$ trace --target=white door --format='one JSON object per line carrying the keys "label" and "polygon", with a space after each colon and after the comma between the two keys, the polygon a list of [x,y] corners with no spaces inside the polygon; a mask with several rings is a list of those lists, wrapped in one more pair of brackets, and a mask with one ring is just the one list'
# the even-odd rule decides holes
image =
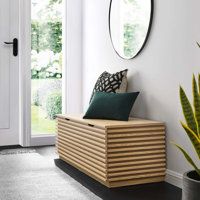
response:
{"label": "white door", "polygon": [[[19,38],[19,0],[0,0],[0,146],[10,145],[14,145],[19,144],[19,57],[15,51],[15,56],[13,54],[13,44],[6,44],[5,42],[10,43],[8,42],[13,42],[13,39],[16,38],[15,41]],[[15,43],[15,50],[17,47]]]}

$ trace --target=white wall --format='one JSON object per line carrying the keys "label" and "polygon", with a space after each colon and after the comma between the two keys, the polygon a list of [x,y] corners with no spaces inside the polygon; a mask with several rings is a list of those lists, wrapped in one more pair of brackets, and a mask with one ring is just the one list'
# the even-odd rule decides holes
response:
{"label": "white wall", "polygon": [[124,60],[118,57],[113,48],[109,36],[108,24],[109,0],[84,0],[83,11],[83,79],[83,102],[84,110],[87,108],[89,99],[95,82],[100,73],[106,70],[110,72],[115,72],[125,68],[129,69],[128,75],[129,81],[129,91],[141,91],[134,108],[132,115],[151,119],[165,121],[167,129],[166,135],[167,139],[167,168],[175,172],[182,173],[191,167],[186,162],[183,157],[170,143],[170,141],[175,141],[182,145],[195,157],[192,147],[183,130],[180,126],[179,120],[182,119],[182,115],[179,100],[178,91],[180,83],[185,88],[187,93],[191,94],[191,82],[192,72],[196,73],[200,71],[200,49],[197,48],[195,42],[200,40],[200,14],[199,10],[200,6],[200,1],[194,0],[179,0],[155,1],[154,17],[150,37],[145,47],[139,56],[132,60]]}
{"label": "white wall", "polygon": [[64,46],[63,53],[63,66],[64,64],[63,71],[64,77],[63,90],[63,94],[65,94],[64,101],[62,101],[67,103],[64,105],[63,110],[64,113],[80,113],[82,110],[82,1],[78,0],[65,0],[63,8],[64,17],[63,24],[63,42]]}

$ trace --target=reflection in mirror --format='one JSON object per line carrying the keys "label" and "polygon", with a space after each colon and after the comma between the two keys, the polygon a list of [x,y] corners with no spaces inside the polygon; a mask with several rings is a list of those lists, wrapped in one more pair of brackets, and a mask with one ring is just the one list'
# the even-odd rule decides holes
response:
{"label": "reflection in mirror", "polygon": [[151,21],[152,21],[152,0],[111,0],[110,7],[109,22],[110,30],[110,34],[111,38],[114,48],[119,55],[120,56],[125,59],[130,59],[135,57],[143,48],[149,33]]}

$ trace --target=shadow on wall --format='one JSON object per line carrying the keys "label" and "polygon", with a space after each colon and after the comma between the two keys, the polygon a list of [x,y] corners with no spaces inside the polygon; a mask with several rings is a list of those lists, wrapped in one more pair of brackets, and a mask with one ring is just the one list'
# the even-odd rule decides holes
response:
{"label": "shadow on wall", "polygon": [[147,98],[146,93],[142,91],[137,87],[136,86],[144,80],[140,77],[140,76],[138,72],[134,72],[133,74],[132,72],[130,76],[128,76],[128,87],[127,91],[129,92],[133,92],[139,91],[140,93],[131,111],[130,117],[135,117],[144,118],[145,115],[145,118],[149,116],[149,111],[147,103]]}
{"label": "shadow on wall", "polygon": [[[156,94],[160,92],[160,90],[164,90],[163,89],[158,87],[160,86],[155,87],[155,83],[153,83],[155,88],[154,91],[150,92],[146,90],[144,90],[143,85],[144,85],[148,84],[145,82],[150,81],[149,86],[155,80],[147,80],[137,72],[133,72],[135,73],[129,73],[131,74],[128,78],[128,92],[134,92],[139,91],[140,93],[132,109],[130,116],[154,120],[162,120],[166,122],[165,117],[166,116],[167,116],[170,111],[174,112],[175,111],[170,109],[172,109],[170,103],[170,101],[165,101],[163,104],[163,100]],[[162,98],[167,97],[165,98],[169,97],[166,90],[165,90]]]}

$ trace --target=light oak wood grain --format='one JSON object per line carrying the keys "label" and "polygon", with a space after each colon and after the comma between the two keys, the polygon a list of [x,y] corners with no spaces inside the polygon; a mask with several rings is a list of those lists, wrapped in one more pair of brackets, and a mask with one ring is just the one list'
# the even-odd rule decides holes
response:
{"label": "light oak wood grain", "polygon": [[124,127],[122,128],[131,127],[142,127],[154,125],[158,126],[162,126],[165,124],[162,122],[154,121],[145,119],[131,118],[130,117],[129,121],[123,121],[111,120],[93,119],[85,119],[83,120],[82,116],[84,115],[80,114],[82,115],[72,115],[69,114],[65,115],[58,115],[58,118],[61,119],[68,119],[72,122],[77,122],[77,124],[82,124],[86,125],[90,124],[94,126],[94,127],[98,127],[100,129],[104,129],[109,128],[114,129],[112,128],[117,128]]}
{"label": "light oak wood grain", "polygon": [[73,147],[82,148],[84,150],[89,152],[97,156],[102,158],[106,158],[106,155],[104,151],[103,153],[98,150],[100,149],[94,149],[93,147],[89,146],[90,147],[83,145],[85,144],[81,144],[75,141],[73,141],[64,137],[61,137],[63,136],[59,133],[58,137],[57,138],[57,145],[58,147],[60,143],[62,143],[67,146],[69,143],[72,147],[73,149]]}
{"label": "light oak wood grain", "polygon": [[83,120],[81,115],[59,115],[57,121],[57,137],[56,144],[58,153],[61,159],[67,162],[93,178],[108,187],[119,187],[129,185],[163,181],[165,176],[166,159],[165,152],[165,128],[163,123],[155,121],[135,118],[131,119],[127,122],[122,121],[104,120]]}

